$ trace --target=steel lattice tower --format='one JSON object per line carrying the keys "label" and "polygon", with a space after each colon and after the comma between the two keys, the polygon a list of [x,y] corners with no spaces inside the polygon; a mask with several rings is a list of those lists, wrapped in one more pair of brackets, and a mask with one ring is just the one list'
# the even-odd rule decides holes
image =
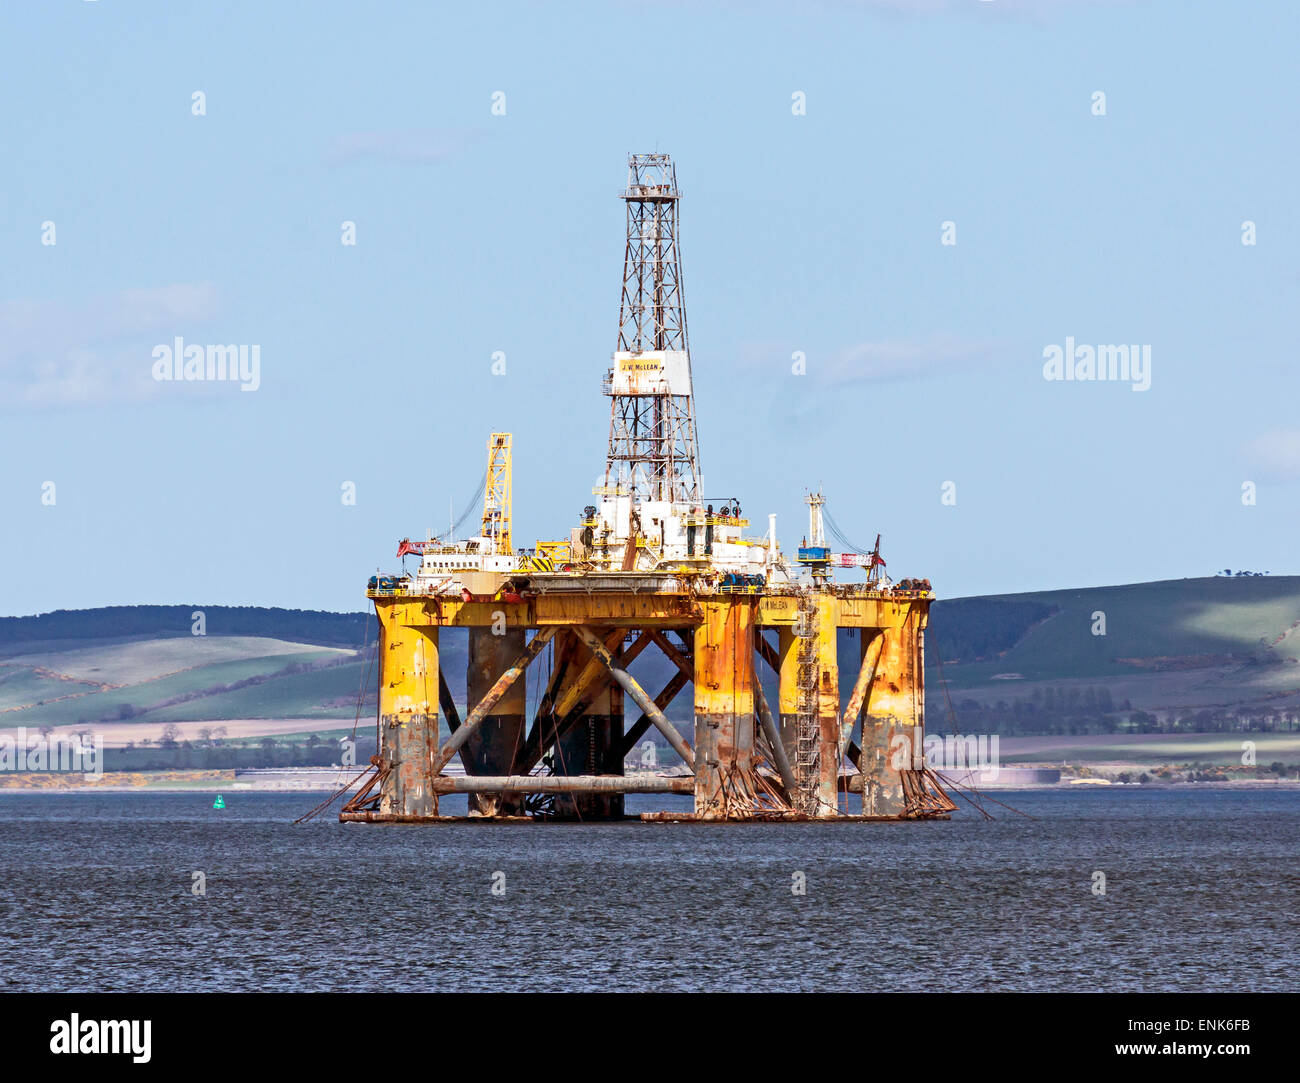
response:
{"label": "steel lattice tower", "polygon": [[627,232],[617,348],[604,390],[611,398],[611,421],[605,485],[608,494],[630,495],[634,502],[649,500],[699,504],[702,490],[693,404],[689,351],[678,237],[678,193],[674,165],[667,154],[645,154],[630,156],[628,184],[622,196],[627,207]]}

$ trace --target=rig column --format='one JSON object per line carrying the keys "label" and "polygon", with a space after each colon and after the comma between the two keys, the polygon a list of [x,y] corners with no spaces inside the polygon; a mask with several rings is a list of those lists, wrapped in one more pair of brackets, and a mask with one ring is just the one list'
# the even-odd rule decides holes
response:
{"label": "rig column", "polygon": [[411,627],[399,623],[392,609],[381,622],[379,645],[381,683],[379,691],[379,755],[382,767],[390,768],[383,782],[379,810],[383,814],[414,817],[435,817],[438,813],[438,799],[431,786],[432,757],[438,738],[438,676],[439,672],[438,631],[437,626]]}
{"label": "rig column", "polygon": [[[592,689],[581,696],[587,703],[578,719],[555,741],[554,773],[558,775],[623,775],[623,762],[608,763],[607,758],[621,740],[623,732],[622,690],[602,671]],[[589,821],[620,819],[624,816],[623,794],[572,794],[556,794],[553,813],[559,818]],[[557,692],[557,696],[569,691],[578,683],[584,667],[593,664],[594,657],[590,649],[575,637],[570,637],[565,646],[568,665],[566,677]],[[618,659],[622,652],[616,649],[613,656]]]}
{"label": "rig column", "polygon": [[[516,760],[523,742],[525,726],[527,672],[515,680],[476,732],[467,739],[460,752],[467,775],[505,776],[515,774]],[[483,699],[496,682],[523,652],[526,645],[526,630],[521,627],[507,627],[502,634],[494,634],[491,627],[472,627],[468,630],[467,711]],[[488,793],[469,795],[469,807],[483,815],[522,815],[522,798]]]}
{"label": "rig column", "polygon": [[754,730],[754,630],[752,605],[743,596],[700,600],[704,621],[694,632],[695,742],[695,815],[701,819],[743,818],[753,810],[752,754]]}
{"label": "rig column", "polygon": [[[860,764],[864,782],[863,811],[869,815],[901,816],[907,811],[902,788],[901,771],[919,769],[924,766],[923,630],[926,622],[926,606],[904,603],[908,608],[898,621],[877,633],[884,637],[874,679],[871,684],[862,721],[862,756]],[[863,633],[860,646],[864,656],[870,645],[870,638]]]}
{"label": "rig column", "polygon": [[[597,732],[598,761],[594,769],[599,773],[621,775],[625,774],[624,759],[617,751],[622,743],[625,732],[624,703],[624,690],[611,680],[607,688],[608,712],[599,718],[600,726]],[[625,799],[623,793],[603,795],[600,799],[603,817],[609,819],[621,819],[625,814]]]}
{"label": "rig column", "polygon": [[[621,759],[614,765],[606,760],[623,735],[622,690],[610,680],[606,686],[597,693],[577,724],[561,740],[562,754],[566,770],[561,773],[584,775],[623,775],[623,764]],[[572,815],[583,820],[622,819],[624,812],[623,794],[575,794],[557,796],[556,806],[569,806]]]}
{"label": "rig column", "polygon": [[782,740],[789,762],[794,765],[797,755],[797,722],[799,702],[798,679],[798,649],[793,627],[787,623],[776,626],[778,641],[777,649],[779,686],[778,695],[779,724]]}

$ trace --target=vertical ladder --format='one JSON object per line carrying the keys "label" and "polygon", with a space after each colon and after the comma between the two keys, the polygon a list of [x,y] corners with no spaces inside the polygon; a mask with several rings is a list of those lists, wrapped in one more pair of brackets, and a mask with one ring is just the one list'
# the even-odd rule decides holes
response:
{"label": "vertical ladder", "polygon": [[811,593],[800,592],[794,627],[797,654],[797,680],[798,702],[796,717],[796,759],[794,771],[798,790],[794,806],[809,816],[817,814],[820,767],[820,730],[818,714],[818,695],[819,667],[818,663],[816,609]]}

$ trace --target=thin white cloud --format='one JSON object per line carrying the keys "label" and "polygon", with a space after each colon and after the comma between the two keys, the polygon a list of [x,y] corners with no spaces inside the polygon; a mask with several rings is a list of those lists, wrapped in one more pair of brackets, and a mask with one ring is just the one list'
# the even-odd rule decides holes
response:
{"label": "thin white cloud", "polygon": [[996,341],[961,337],[949,334],[934,334],[913,339],[896,339],[865,342],[827,354],[812,351],[803,355],[804,375],[794,376],[791,367],[800,361],[788,345],[771,342],[751,343],[742,346],[737,358],[750,372],[781,375],[771,385],[773,393],[768,406],[768,422],[771,426],[812,431],[836,424],[844,399],[837,393],[853,386],[922,380],[956,372],[980,370],[1005,351],[1005,345]]}
{"label": "thin white cloud", "polygon": [[211,283],[194,284],[175,284],[156,288],[124,290],[113,296],[108,310],[100,303],[106,322],[120,330],[123,334],[156,332],[175,326],[179,323],[202,322],[212,318],[218,308],[218,292]]}
{"label": "thin white cloud", "polygon": [[219,302],[216,288],[211,283],[179,284],[151,288],[129,289],[91,299],[80,305],[24,299],[0,302],[0,402],[11,407],[32,408],[98,404],[152,397],[159,390],[151,375],[151,350],[155,342],[186,335],[215,316]]}
{"label": "thin white cloud", "polygon": [[433,164],[451,157],[477,138],[480,133],[460,130],[417,129],[404,131],[366,131],[343,133],[334,138],[325,158],[327,164],[338,165],[367,159],[400,164]]}
{"label": "thin white cloud", "polygon": [[836,385],[898,381],[924,378],[986,363],[998,345],[990,340],[968,339],[953,335],[935,334],[923,338],[886,340],[861,343],[838,352],[819,365],[814,359],[809,359],[809,376]]}
{"label": "thin white cloud", "polygon": [[1264,432],[1249,442],[1245,449],[1246,455],[1252,466],[1265,476],[1282,479],[1300,478],[1300,428],[1279,427]]}

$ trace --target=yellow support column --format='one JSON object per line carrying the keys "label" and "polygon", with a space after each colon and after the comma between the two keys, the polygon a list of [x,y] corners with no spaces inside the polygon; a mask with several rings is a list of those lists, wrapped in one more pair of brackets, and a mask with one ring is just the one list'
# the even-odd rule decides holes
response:
{"label": "yellow support column", "polygon": [[[862,719],[862,754],[860,765],[864,781],[863,812],[870,815],[901,816],[906,812],[900,772],[924,767],[924,671],[923,632],[927,615],[925,606],[903,604],[906,608],[897,621],[878,633],[884,640]],[[861,640],[863,655],[870,648],[871,638],[864,633]]]}
{"label": "yellow support column", "polygon": [[753,809],[752,755],[755,711],[753,689],[754,626],[751,602],[738,596],[701,600],[704,622],[694,632],[695,737],[695,814],[704,820],[748,816]]}
{"label": "yellow support column", "polygon": [[778,696],[779,725],[783,744],[789,762],[793,764],[796,760],[797,744],[797,732],[796,727],[799,703],[798,680],[798,649],[793,627],[784,624],[776,626],[778,641],[777,650],[779,687]]}
{"label": "yellow support column", "polygon": [[398,622],[398,611],[393,607],[379,607],[380,629],[379,643],[381,682],[379,692],[380,735],[379,752],[382,765],[390,769],[383,783],[379,811],[383,814],[414,817],[432,817],[438,814],[438,800],[430,785],[432,756],[438,740],[438,681],[439,667],[437,626],[410,627]]}

